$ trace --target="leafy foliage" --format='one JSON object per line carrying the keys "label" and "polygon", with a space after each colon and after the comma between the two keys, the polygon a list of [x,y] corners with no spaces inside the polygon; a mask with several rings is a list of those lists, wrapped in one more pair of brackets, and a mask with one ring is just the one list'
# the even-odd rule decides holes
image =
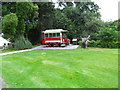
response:
{"label": "leafy foliage", "polygon": [[[14,12],[16,16],[17,17],[15,18],[10,16],[8,17],[7,20],[5,17],[6,21],[4,24],[5,28],[4,31],[6,32],[3,32],[9,36],[6,37],[10,37],[13,41],[14,42],[15,40],[15,48],[22,49],[26,48],[30,48],[31,44],[28,40],[28,39],[25,39],[26,36],[26,38],[29,36],[27,35],[29,30],[31,29],[36,25],[35,18],[39,17],[38,16],[37,12],[38,8],[37,4],[35,4],[32,2],[15,2],[11,3],[5,2],[3,4],[3,9],[2,13],[3,11],[3,16],[6,15],[6,16],[10,14],[8,13]],[[16,19],[17,18],[18,21],[17,22],[17,26],[15,20],[13,19]],[[11,21],[7,26],[6,24],[7,22],[10,21],[11,20]],[[15,37],[14,41],[13,38],[13,37]],[[9,17],[11,18],[10,19],[10,20],[9,20]],[[13,24],[12,22],[13,20]],[[23,45],[22,43],[23,41]],[[25,37],[24,36],[25,34]],[[18,37],[19,36],[21,37]]]}
{"label": "leafy foliage", "polygon": [[91,40],[88,45],[89,47],[93,47],[106,48],[120,48],[120,42],[101,42],[100,40],[94,41],[96,40]]}
{"label": "leafy foliage", "polygon": [[[51,2],[35,2],[37,3],[34,3],[38,5],[38,9],[37,14],[38,12],[37,24],[36,28],[33,29],[36,31],[32,32],[29,32],[29,37],[30,37],[33,42],[34,43],[38,43],[39,42],[40,43],[42,39],[42,31],[48,29],[52,29],[53,27],[54,13],[55,8],[54,10],[54,4]],[[31,38],[31,34],[33,37]],[[33,39],[37,38],[36,39],[36,40]]]}
{"label": "leafy foliage", "polygon": [[[68,23],[67,27],[65,27],[66,29],[70,31],[68,35],[72,34],[73,39],[74,38],[81,39],[83,37],[85,37],[89,35],[89,34],[93,37],[91,38],[95,38],[95,37],[94,33],[98,31],[100,26],[100,16],[99,9],[98,5],[94,4],[94,2],[76,2],[74,7],[73,5],[71,2],[67,3],[66,2],[64,9],[60,10],[59,9],[56,11],[60,12],[61,10],[61,15],[59,12],[59,15],[57,15],[54,22],[55,22],[54,25],[55,23],[54,27],[55,26],[59,25],[58,28],[61,24],[61,28],[63,26],[64,29],[64,26]],[[60,21],[61,19],[59,20],[60,17],[63,17],[61,18],[65,20],[62,20],[62,23],[62,24],[60,22],[56,23],[58,21]],[[66,24],[66,21],[67,21],[71,22],[69,23],[67,22]]]}
{"label": "leafy foliage", "polygon": [[29,17],[36,17],[36,12],[38,9],[37,5],[35,3],[35,5],[31,2],[17,2],[16,5],[16,12],[18,17],[21,18],[27,19]]}
{"label": "leafy foliage", "polygon": [[18,24],[18,18],[15,13],[11,13],[6,15],[3,17],[3,32],[6,38],[8,38],[13,39],[16,34],[16,30],[17,32],[16,28]]}
{"label": "leafy foliage", "polygon": [[12,13],[15,13],[16,11],[16,2],[2,2],[2,16]]}
{"label": "leafy foliage", "polygon": [[97,37],[98,35],[98,37],[101,41],[102,42],[110,42],[117,41],[118,37],[118,31],[113,30],[112,28],[104,27],[102,28],[101,28],[100,32],[99,30]]}
{"label": "leafy foliage", "polygon": [[104,22],[102,26],[101,26],[99,31],[96,33],[97,41],[92,40],[89,44],[89,46],[97,47],[110,48],[116,48],[120,47],[120,44],[118,40],[119,36],[119,32],[118,28],[117,21],[113,21],[115,22]]}
{"label": "leafy foliage", "polygon": [[[21,34],[25,33],[26,28],[25,30],[25,28],[29,26],[31,27],[29,28],[27,28],[27,30],[32,28],[34,24],[33,25],[30,23],[34,23],[34,18],[38,17],[37,16],[37,12],[36,11],[38,10],[38,6],[37,5],[32,3],[33,2],[17,2],[16,5],[16,13],[19,19],[18,29],[19,31],[17,32]],[[26,23],[26,27],[25,25]]]}
{"label": "leafy foliage", "polygon": [[27,38],[26,40],[23,35],[22,35],[18,36],[18,37],[15,42],[15,47],[13,48],[18,49],[23,49],[32,48],[32,45]]}
{"label": "leafy foliage", "polygon": [[[29,29],[30,29],[35,25],[33,24],[34,25],[30,24],[33,22],[34,24],[34,18],[38,17],[37,16],[37,15],[36,11],[38,10],[38,8],[36,4],[35,5],[31,2],[17,2],[16,5],[16,12],[19,19],[19,22],[17,30],[18,28],[18,32],[17,33],[21,36],[17,38],[19,40],[15,41],[15,48],[22,49],[29,48],[33,45],[27,40],[29,39],[25,39],[23,35],[23,34],[28,33]],[[26,28],[27,26],[27,30]],[[32,27],[29,27],[30,26]]]}

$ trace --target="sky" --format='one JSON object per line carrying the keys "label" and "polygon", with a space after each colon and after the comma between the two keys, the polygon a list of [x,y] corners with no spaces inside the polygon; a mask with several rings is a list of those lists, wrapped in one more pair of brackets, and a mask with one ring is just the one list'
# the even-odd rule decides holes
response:
{"label": "sky", "polygon": [[[101,19],[104,21],[111,21],[118,20],[118,3],[120,0],[90,0],[96,3],[100,8]],[[56,1],[58,0],[51,0],[55,2]],[[120,7],[120,6],[119,5],[119,7]]]}
{"label": "sky", "polygon": [[[93,1],[101,8],[100,11],[101,15],[101,19],[104,21],[113,21],[118,19],[118,3],[120,0],[91,0]],[[120,6],[119,5],[119,7],[120,7]]]}

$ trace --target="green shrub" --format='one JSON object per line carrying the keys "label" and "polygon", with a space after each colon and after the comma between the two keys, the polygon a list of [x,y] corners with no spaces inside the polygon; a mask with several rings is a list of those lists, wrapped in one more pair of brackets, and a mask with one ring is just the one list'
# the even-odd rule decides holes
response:
{"label": "green shrub", "polygon": [[100,41],[91,40],[88,44],[89,47],[98,47],[99,46],[100,48]]}
{"label": "green shrub", "polygon": [[80,46],[82,45],[82,41],[80,41],[78,42]]}
{"label": "green shrub", "polygon": [[117,45],[119,49],[120,47],[120,42],[117,42]]}
{"label": "green shrub", "polygon": [[6,15],[3,17],[3,28],[2,32],[4,33],[4,37],[6,38],[10,38],[10,40],[12,40],[16,34],[17,29],[16,31],[16,29],[18,24],[18,18],[16,14],[15,13],[11,13]]}
{"label": "green shrub", "polygon": [[97,41],[93,40],[92,40],[88,43],[88,47],[93,47],[106,48],[120,48],[120,42],[102,42],[98,40]]}
{"label": "green shrub", "polygon": [[110,42],[117,42],[118,40],[118,33],[120,32],[116,31],[115,27],[113,28],[107,27],[103,27],[99,30],[101,31],[98,31],[97,35],[98,39],[102,42],[107,42],[105,41]]}
{"label": "green shrub", "polygon": [[17,49],[25,49],[32,48],[32,45],[27,38],[26,40],[23,35],[20,35],[15,41],[15,43],[14,48]]}

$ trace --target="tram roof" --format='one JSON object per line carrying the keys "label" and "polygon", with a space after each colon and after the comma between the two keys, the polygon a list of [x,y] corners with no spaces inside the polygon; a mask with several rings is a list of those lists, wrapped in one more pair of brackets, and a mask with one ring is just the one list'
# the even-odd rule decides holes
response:
{"label": "tram roof", "polygon": [[69,32],[67,30],[59,29],[48,29],[50,30],[41,31],[44,33],[56,33],[65,32]]}

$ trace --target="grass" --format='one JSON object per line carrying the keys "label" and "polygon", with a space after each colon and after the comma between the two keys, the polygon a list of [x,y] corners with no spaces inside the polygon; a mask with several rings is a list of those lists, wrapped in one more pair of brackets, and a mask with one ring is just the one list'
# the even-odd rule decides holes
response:
{"label": "grass", "polygon": [[8,87],[13,88],[117,88],[118,86],[118,54],[117,49],[107,49],[91,48],[85,49],[77,48],[79,49],[65,50],[36,50],[20,53],[9,55],[3,56],[2,59],[2,70],[3,78],[6,83]]}
{"label": "grass", "polygon": [[[19,49],[12,48],[8,48],[6,49],[1,51],[0,53],[4,53],[16,51],[19,51]],[[34,45],[32,48],[39,46],[41,45]]]}
{"label": "grass", "polygon": [[2,50],[2,53],[5,53],[14,51],[18,51],[18,49],[10,48],[4,50]]}

